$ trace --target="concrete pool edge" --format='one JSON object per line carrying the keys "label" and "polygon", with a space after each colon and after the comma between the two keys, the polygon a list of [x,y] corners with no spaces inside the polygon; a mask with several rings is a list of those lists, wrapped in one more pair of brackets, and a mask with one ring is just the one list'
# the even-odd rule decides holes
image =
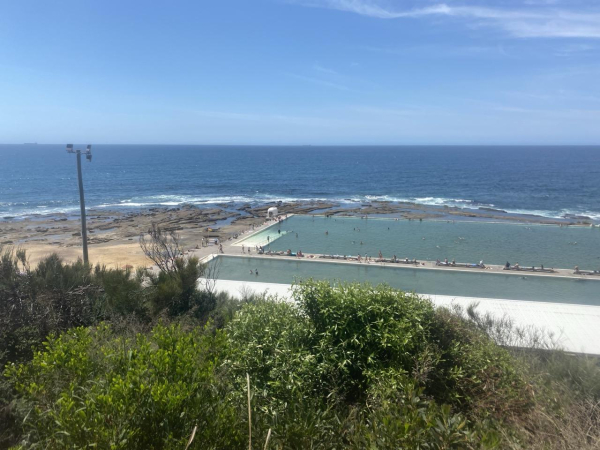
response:
{"label": "concrete pool edge", "polygon": [[[417,294],[422,297],[431,299],[436,307],[458,305],[465,308],[474,303],[478,303],[478,311],[484,314],[488,313],[497,318],[510,317],[518,327],[530,327],[552,333],[561,349],[569,352],[593,355],[600,355],[600,306],[500,299],[423,294]],[[215,290],[226,292],[237,299],[250,292],[261,293],[266,292],[271,295],[276,295],[283,300],[291,301],[290,284],[256,282],[229,280],[214,280]]]}

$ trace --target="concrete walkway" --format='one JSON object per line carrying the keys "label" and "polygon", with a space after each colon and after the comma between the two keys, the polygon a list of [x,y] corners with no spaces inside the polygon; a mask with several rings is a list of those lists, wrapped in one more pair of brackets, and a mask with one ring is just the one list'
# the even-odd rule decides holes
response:
{"label": "concrete walkway", "polygon": [[[238,237],[234,239],[228,239],[220,242],[223,248],[223,254],[236,255],[241,255],[241,246],[240,241],[249,237],[277,223],[273,220],[269,220],[259,226],[253,228],[249,228],[238,235]],[[219,254],[219,246],[217,245],[211,244],[204,247],[186,249],[186,256],[193,256],[197,257],[201,260],[208,259],[213,255]],[[251,250],[255,250],[253,246]],[[247,252],[245,255],[248,256]]]}

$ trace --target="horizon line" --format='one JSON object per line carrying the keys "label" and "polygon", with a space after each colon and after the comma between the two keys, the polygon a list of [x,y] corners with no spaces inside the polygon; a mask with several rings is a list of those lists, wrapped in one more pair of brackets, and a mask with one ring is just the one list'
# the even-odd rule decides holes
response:
{"label": "horizon line", "polygon": [[[575,143],[560,143],[556,144],[536,143],[528,143],[524,144],[514,143],[509,144],[491,143],[465,144],[444,144],[426,143],[415,144],[411,143],[393,144],[371,144],[367,143],[359,144],[345,144],[341,143],[337,144],[243,144],[229,143],[225,144],[219,143],[207,143],[203,144],[193,143],[93,143],[90,145],[104,145],[137,146],[143,145],[148,146],[184,146],[213,147],[564,147],[569,146],[574,147],[600,147],[600,143],[587,144]],[[28,142],[26,143],[0,143],[0,146],[37,145],[43,146],[58,145],[66,146],[66,143],[46,143]],[[73,144],[76,145],[89,145],[87,144]]]}

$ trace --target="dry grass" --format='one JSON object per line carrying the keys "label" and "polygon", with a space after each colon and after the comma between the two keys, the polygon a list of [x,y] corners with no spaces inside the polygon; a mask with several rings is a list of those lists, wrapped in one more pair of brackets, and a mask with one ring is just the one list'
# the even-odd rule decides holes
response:
{"label": "dry grass", "polygon": [[[541,402],[537,404],[535,408],[523,421],[513,422],[510,430],[513,436],[509,436],[507,430],[503,431],[505,442],[511,443],[510,449],[553,450],[585,450],[600,449],[600,403],[589,398],[585,398],[573,402],[559,412],[549,412],[548,407]],[[514,439],[514,433],[524,436],[521,440]]]}

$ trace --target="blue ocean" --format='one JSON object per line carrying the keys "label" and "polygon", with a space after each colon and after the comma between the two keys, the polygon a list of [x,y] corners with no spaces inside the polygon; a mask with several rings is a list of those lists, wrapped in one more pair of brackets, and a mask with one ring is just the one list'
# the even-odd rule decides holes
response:
{"label": "blue ocean", "polygon": [[[429,205],[446,205],[472,209],[495,208],[514,213],[535,214],[559,218],[567,214],[584,215],[600,221],[600,147],[518,147],[400,146],[396,147],[234,146],[105,145],[95,145],[92,163],[82,161],[87,208],[126,210],[161,206],[259,203],[316,199],[352,204],[375,200],[408,201]],[[0,218],[19,218],[37,214],[68,213],[78,211],[78,194],[75,156],[66,153],[63,145],[25,145],[0,145]]]}

